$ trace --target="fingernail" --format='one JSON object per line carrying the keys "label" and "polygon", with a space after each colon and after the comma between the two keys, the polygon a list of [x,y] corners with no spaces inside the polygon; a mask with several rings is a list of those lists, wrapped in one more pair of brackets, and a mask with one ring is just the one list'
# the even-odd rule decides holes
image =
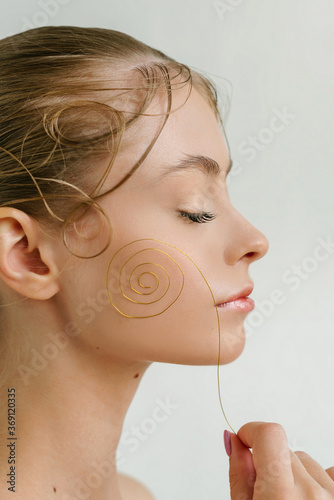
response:
{"label": "fingernail", "polygon": [[231,434],[229,431],[225,430],[224,433],[224,444],[227,455],[230,456],[232,451],[231,442]]}

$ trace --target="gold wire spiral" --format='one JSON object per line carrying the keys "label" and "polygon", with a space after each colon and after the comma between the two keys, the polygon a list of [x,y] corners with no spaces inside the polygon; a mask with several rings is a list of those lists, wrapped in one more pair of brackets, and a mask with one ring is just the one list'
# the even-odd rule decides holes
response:
{"label": "gold wire spiral", "polygon": [[[210,292],[215,307],[218,326],[218,334],[219,340],[217,370],[218,392],[220,405],[225,419],[231,430],[236,434],[229,422],[226,416],[223,406],[220,393],[219,367],[220,365],[220,349],[221,343],[220,336],[220,323],[218,311],[213,293],[208,283],[200,269],[192,259],[182,250],[170,244],[160,240],[150,238],[146,238],[133,241],[121,247],[113,256],[108,265],[106,280],[106,286],[110,302],[117,311],[124,316],[130,318],[147,318],[157,316],[161,314],[174,304],[182,292],[184,285],[184,274],[182,270],[175,260],[166,252],[158,248],[150,247],[140,250],[131,255],[122,266],[119,272],[118,280],[119,288],[123,297],[133,303],[140,304],[151,304],[159,302],[167,293],[170,287],[170,277],[166,269],[162,265],[149,262],[141,263],[133,269],[129,277],[129,285],[132,291],[140,295],[148,296],[157,291],[160,283],[158,276],[152,272],[145,272],[140,274],[137,279],[141,289],[150,289],[148,292],[140,291],[133,287],[131,280],[134,273],[140,266],[149,265],[160,267],[166,274],[168,281],[168,285],[166,291],[157,299],[150,302],[143,302],[132,299],[124,294],[121,281],[121,275],[125,267],[132,258],[141,253],[147,251],[159,251],[173,261],[179,270],[182,276],[182,283],[179,291],[175,299],[166,307],[161,311],[156,314],[141,316],[135,316],[124,313],[118,308],[112,299],[109,289],[109,275],[112,263],[118,254],[124,249],[135,243],[146,241],[158,242],[177,250],[187,257],[198,270],[205,282]],[[156,285],[154,290],[152,286],[146,286],[141,283],[141,277],[145,274],[153,275],[156,279]]]}
{"label": "gold wire spiral", "polygon": [[[136,316],[130,315],[122,312],[111,298],[108,284],[109,282],[109,274],[112,263],[117,255],[125,248],[134,243],[142,240],[136,240],[120,248],[113,256],[109,264],[107,272],[107,289],[110,301],[114,308],[122,315],[129,318],[145,318],[157,316],[166,311],[177,299],[181,294],[184,284],[184,275],[180,267],[175,260],[166,252],[160,249],[149,247],[138,251],[126,260],[120,269],[118,283],[121,294],[124,298],[133,303],[144,305],[150,305],[159,302],[167,293],[170,288],[170,277],[166,269],[162,265],[149,262],[139,263],[132,271],[129,277],[129,285],[132,291],[133,291],[137,294],[144,296],[149,296],[158,290],[160,282],[159,277],[155,273],[146,271],[140,274],[138,278],[138,284],[143,289],[151,289],[145,292],[137,290],[132,284],[131,281],[133,275],[140,266],[151,265],[158,267],[163,270],[168,280],[168,285],[166,290],[160,297],[155,300],[147,301],[141,301],[132,299],[124,293],[121,281],[122,273],[129,261],[139,254],[149,251],[158,251],[165,255],[172,260],[179,270],[182,276],[182,284],[176,298],[164,309],[156,314]],[[154,289],[150,286],[146,286],[141,283],[142,276],[148,274],[155,277],[156,281],[156,285]]]}

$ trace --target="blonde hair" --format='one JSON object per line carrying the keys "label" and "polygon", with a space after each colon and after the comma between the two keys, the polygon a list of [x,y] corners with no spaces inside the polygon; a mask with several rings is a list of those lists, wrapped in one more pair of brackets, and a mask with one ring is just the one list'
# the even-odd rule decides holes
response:
{"label": "blonde hair", "polygon": [[[58,233],[61,228],[65,245],[65,228],[76,219],[80,207],[94,207],[103,213],[97,202],[98,198],[114,190],[126,181],[142,163],[151,150],[172,110],[172,93],[181,87],[188,86],[190,92],[193,85],[206,99],[220,121],[215,87],[207,78],[162,53],[123,33],[106,29],[60,26],[34,29],[0,40],[0,207],[13,207],[21,210],[38,221],[43,227]],[[164,92],[167,104],[161,127],[146,150],[135,162],[129,173],[111,190],[101,193],[101,189],[122,144],[126,147],[125,132],[129,132],[130,142],[132,127],[146,111],[158,91]],[[100,172],[102,159],[109,159],[108,165],[104,172]]]}
{"label": "blonde hair", "polygon": [[[33,29],[0,41],[0,206],[10,206],[18,208],[39,221],[47,224],[61,222],[64,226],[70,200],[80,204],[95,204],[98,194],[118,152],[124,132],[130,128],[147,109],[158,89],[164,86],[169,100],[173,86],[195,85],[208,100],[219,118],[216,90],[208,79],[152,48],[123,33],[99,28],[86,28],[65,26]],[[110,159],[107,169],[92,189],[92,172],[95,179],[99,161],[109,155]],[[147,156],[163,127],[143,155],[136,162],[130,172],[113,190],[127,180]],[[118,102],[130,104],[132,109],[123,110],[116,106]],[[108,104],[97,98],[98,93],[108,95]],[[169,102],[166,113],[166,120],[172,107]],[[107,77],[101,78],[102,69],[107,73]]]}

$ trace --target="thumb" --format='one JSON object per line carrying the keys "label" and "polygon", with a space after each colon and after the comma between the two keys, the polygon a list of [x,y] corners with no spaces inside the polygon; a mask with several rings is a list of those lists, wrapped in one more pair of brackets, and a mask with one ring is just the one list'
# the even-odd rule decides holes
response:
{"label": "thumb", "polygon": [[251,500],[253,497],[253,487],[255,482],[256,474],[253,462],[253,457],[251,451],[242,442],[236,434],[230,434],[231,440],[231,454],[229,458],[230,465],[229,474],[229,478],[231,493],[231,500]]}

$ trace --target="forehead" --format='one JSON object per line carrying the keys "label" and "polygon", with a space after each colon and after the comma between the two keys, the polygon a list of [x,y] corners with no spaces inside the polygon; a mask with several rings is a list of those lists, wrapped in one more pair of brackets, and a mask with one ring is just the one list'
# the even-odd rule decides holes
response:
{"label": "forehead", "polygon": [[[152,149],[144,161],[134,173],[124,184],[124,188],[131,188],[137,185],[151,184],[159,181],[167,175],[170,170],[177,174],[183,174],[182,169],[173,169],[173,166],[182,164],[187,159],[196,157],[209,158],[218,164],[222,172],[226,173],[230,162],[228,150],[221,130],[214,112],[207,101],[197,89],[193,88],[189,98],[185,103],[188,91],[184,89],[173,92],[172,112]],[[159,130],[163,122],[166,109],[166,99],[154,101],[148,112],[156,116],[142,116],[138,121],[138,129],[134,141],[121,151],[116,161],[113,178],[115,182],[116,176],[123,178],[141,156]],[[194,173],[200,169],[193,168]],[[193,161],[194,168],[197,162]],[[187,174],[191,170],[187,168]]]}
{"label": "forehead", "polygon": [[[210,157],[223,167],[228,161],[228,153],[226,145],[216,117],[212,109],[204,97],[193,87],[190,97],[187,102],[179,109],[170,115],[163,131],[157,145],[159,148],[152,152],[152,159],[160,157],[164,154],[164,163],[169,164],[173,164],[181,159],[186,155],[197,156]],[[173,109],[182,105],[182,95],[176,95]]]}

